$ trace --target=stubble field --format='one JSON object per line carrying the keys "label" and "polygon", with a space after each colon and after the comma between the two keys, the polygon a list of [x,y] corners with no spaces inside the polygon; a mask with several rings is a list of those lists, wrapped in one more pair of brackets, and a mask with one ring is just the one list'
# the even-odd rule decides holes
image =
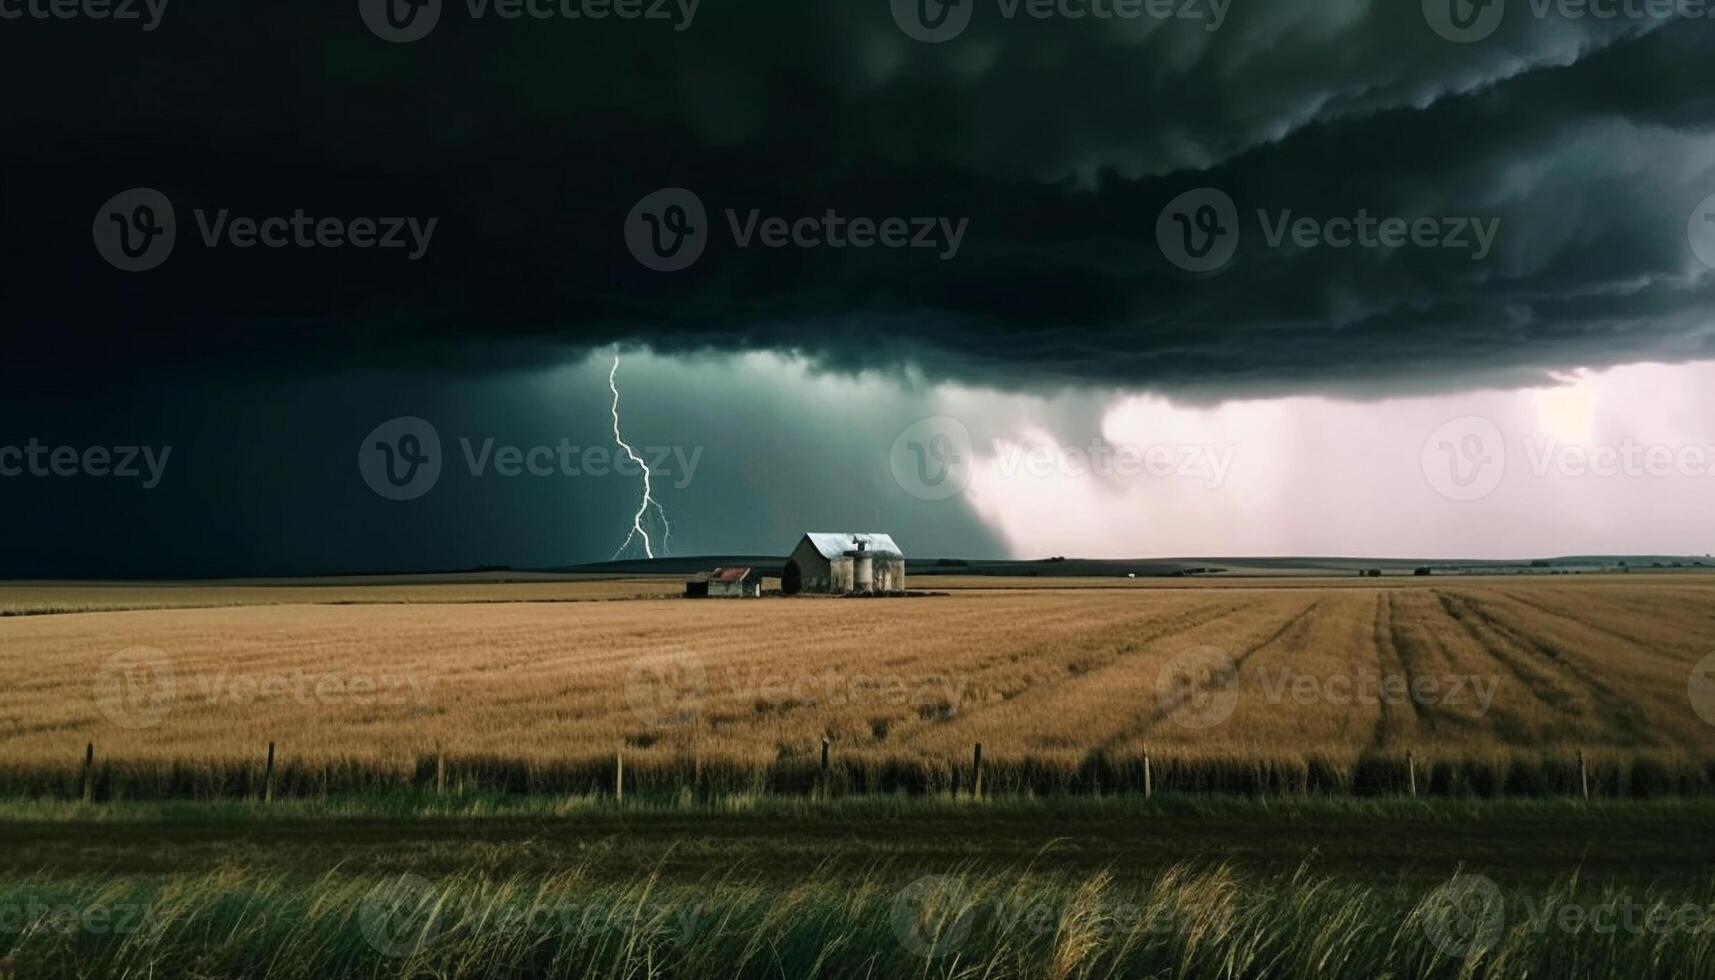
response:
{"label": "stubble field", "polygon": [[987,791],[1138,792],[1146,753],[1156,791],[1351,792],[1514,795],[1592,794],[1633,797],[1709,790],[1715,750],[1693,669],[1715,649],[1715,580],[1694,577],[1613,577],[1294,583],[1287,587],[968,589],[918,599],[542,602],[544,583],[517,586],[524,601],[424,602],[342,588],[336,601],[22,616],[0,620],[0,791],[75,796],[87,742],[95,743],[94,792],[101,797],[217,796],[260,791],[267,743],[278,745],[277,791],[286,795],[414,784],[521,791],[610,793],[621,753],[627,791],[808,790],[820,784],[822,740],[828,743],[830,791],[969,791],[974,745],[982,743]]}

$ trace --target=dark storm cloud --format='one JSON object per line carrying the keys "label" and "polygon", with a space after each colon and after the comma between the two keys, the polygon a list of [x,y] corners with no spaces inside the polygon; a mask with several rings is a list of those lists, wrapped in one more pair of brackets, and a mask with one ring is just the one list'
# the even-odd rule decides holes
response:
{"label": "dark storm cloud", "polygon": [[[942,45],[907,38],[882,0],[823,5],[769,0],[704,0],[686,30],[665,21],[472,18],[464,2],[449,2],[429,37],[398,46],[373,37],[350,2],[321,7],[173,6],[149,33],[114,22],[19,20],[0,25],[9,136],[0,154],[6,304],[15,359],[40,384],[208,367],[230,377],[351,366],[473,370],[535,363],[621,340],[672,350],[793,349],[836,367],[918,365],[931,374],[1001,384],[1082,382],[1230,388],[1426,383],[1636,359],[1715,357],[1708,317],[1712,277],[1690,252],[1686,223],[1715,185],[1715,102],[1706,75],[1715,22],[1540,17],[1516,0],[1493,36],[1464,45],[1436,36],[1417,2],[1174,3],[1203,19],[1002,18],[1000,0],[976,0],[970,29]],[[736,248],[726,210],[765,216],[935,217],[969,224],[955,256],[920,249]],[[233,215],[437,220],[424,249],[204,248],[193,212],[225,209]],[[1323,220],[1359,215],[1500,221],[1481,258],[1462,248],[1270,247],[1257,211]],[[693,189],[709,209],[711,245],[689,270],[659,274],[636,263],[622,240],[625,216],[643,195],[672,185]],[[91,246],[91,221],[105,200],[133,186],[160,189],[177,211],[178,245],[158,270],[123,274]],[[1182,272],[1156,244],[1156,217],[1179,193],[1215,186],[1234,199],[1242,233],[1235,258],[1216,274]]]}

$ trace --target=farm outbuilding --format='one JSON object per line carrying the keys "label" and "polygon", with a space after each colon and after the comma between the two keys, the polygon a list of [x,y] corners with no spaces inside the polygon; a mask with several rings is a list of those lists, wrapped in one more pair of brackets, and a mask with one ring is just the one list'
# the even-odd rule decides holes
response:
{"label": "farm outbuilding", "polygon": [[727,597],[731,598],[760,597],[762,586],[762,575],[752,567],[721,567],[713,570],[707,581],[707,596],[712,597]]}
{"label": "farm outbuilding", "polygon": [[905,591],[905,557],[889,534],[868,532],[810,532],[805,535],[794,549],[783,571],[782,590],[787,594],[848,594],[901,593]]}

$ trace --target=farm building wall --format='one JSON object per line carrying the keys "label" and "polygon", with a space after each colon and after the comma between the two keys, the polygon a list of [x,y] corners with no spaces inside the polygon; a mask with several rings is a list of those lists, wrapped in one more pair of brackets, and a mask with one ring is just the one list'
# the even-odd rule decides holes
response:
{"label": "farm building wall", "polygon": [[834,574],[831,562],[821,554],[807,537],[801,540],[789,558],[789,562],[797,566],[801,592],[814,594],[825,594],[833,591]]}
{"label": "farm building wall", "polygon": [[729,581],[711,580],[708,584],[708,596],[713,597],[758,597],[761,593],[761,582],[759,576],[752,575],[747,578]]}

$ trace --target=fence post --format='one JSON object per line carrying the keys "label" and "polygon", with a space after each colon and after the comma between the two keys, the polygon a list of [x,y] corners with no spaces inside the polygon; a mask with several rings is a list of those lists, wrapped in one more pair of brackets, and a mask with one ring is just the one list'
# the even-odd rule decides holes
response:
{"label": "fence post", "polygon": [[1582,796],[1585,802],[1589,802],[1590,798],[1590,792],[1586,758],[1584,751],[1581,748],[1578,753],[1578,760],[1582,793]]}
{"label": "fence post", "polygon": [[616,802],[623,802],[623,776],[624,772],[623,757],[623,750],[616,752],[616,764],[614,790]]}
{"label": "fence post", "polygon": [[93,763],[94,751],[93,742],[87,742],[82,773],[82,798],[85,803],[91,802],[93,798]]}
{"label": "fence post", "polygon": [[264,783],[263,803],[271,804],[274,796],[275,784],[275,765],[276,747],[275,742],[271,741],[268,744]]}
{"label": "fence post", "polygon": [[446,774],[444,758],[444,751],[441,742],[437,740],[435,748],[435,792],[437,796],[445,795]]}
{"label": "fence post", "polygon": [[1153,794],[1152,777],[1152,770],[1150,753],[1146,750],[1143,755],[1143,790],[1146,801],[1150,800]]}
{"label": "fence post", "polygon": [[1413,798],[1417,797],[1417,782],[1415,772],[1415,758],[1414,751],[1408,749],[1407,756],[1408,779],[1409,795]]}
{"label": "fence post", "polygon": [[983,794],[983,767],[982,742],[975,743],[973,758],[972,799],[981,799]]}

